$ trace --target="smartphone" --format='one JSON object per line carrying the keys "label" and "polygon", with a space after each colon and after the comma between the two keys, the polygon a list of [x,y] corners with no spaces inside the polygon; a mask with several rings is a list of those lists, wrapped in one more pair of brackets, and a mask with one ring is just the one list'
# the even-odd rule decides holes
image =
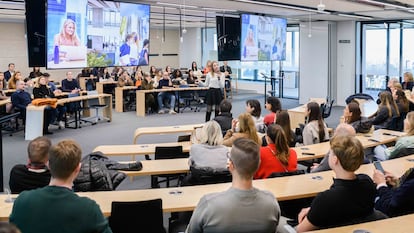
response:
{"label": "smartphone", "polygon": [[380,171],[384,174],[385,174],[385,172],[380,162],[378,161],[376,161],[373,163],[376,169]]}

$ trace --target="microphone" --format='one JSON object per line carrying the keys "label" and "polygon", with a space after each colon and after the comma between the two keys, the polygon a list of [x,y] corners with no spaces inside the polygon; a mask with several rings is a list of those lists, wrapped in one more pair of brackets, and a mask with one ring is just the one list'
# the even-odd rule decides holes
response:
{"label": "microphone", "polygon": [[259,73],[266,79],[268,79],[268,76],[263,73]]}

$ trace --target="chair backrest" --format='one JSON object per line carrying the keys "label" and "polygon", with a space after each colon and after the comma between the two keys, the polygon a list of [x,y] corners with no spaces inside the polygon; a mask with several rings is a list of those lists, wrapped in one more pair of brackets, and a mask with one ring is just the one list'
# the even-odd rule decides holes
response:
{"label": "chair backrest", "polygon": [[212,184],[221,183],[232,182],[232,177],[231,173],[227,170],[223,171],[215,171],[208,169],[199,169],[192,167],[190,167],[192,182],[191,184],[194,185]]}
{"label": "chair backrest", "polygon": [[324,118],[328,118],[330,116],[333,104],[335,100],[333,98],[328,104],[328,102],[324,105],[322,113],[322,117]]}
{"label": "chair backrest", "polygon": [[297,171],[285,172],[274,172],[270,174],[267,178],[271,178],[280,177],[289,176],[305,174],[305,171],[303,170],[295,170]]}
{"label": "chair backrest", "polygon": [[109,218],[109,224],[111,228],[113,233],[128,233],[143,232],[162,233],[166,233],[163,224],[162,199],[156,199],[154,200],[143,201],[135,202],[112,202],[112,206],[111,215]]}
{"label": "chair backrest", "polygon": [[187,158],[188,156],[188,154],[187,153],[183,153],[183,149],[182,146],[170,146],[168,147],[156,147],[155,150],[155,159],[166,159],[183,158]]}

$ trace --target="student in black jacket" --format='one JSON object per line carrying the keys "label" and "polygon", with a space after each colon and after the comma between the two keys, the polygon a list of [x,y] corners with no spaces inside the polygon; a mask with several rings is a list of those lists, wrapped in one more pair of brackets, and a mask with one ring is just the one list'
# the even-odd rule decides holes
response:
{"label": "student in black jacket", "polygon": [[232,120],[233,120],[231,111],[232,109],[232,104],[227,100],[222,100],[219,106],[219,112],[218,116],[217,116],[213,119],[218,122],[221,127],[221,129],[224,136],[228,130],[232,128]]}

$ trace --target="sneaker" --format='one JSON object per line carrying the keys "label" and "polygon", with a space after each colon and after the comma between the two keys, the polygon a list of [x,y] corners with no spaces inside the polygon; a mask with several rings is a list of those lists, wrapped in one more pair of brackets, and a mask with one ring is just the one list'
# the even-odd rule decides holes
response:
{"label": "sneaker", "polygon": [[169,114],[175,114],[177,113],[173,110],[171,110],[170,109]]}
{"label": "sneaker", "polygon": [[60,128],[65,128],[65,123],[63,121],[59,121],[59,123],[58,123]]}
{"label": "sneaker", "polygon": [[163,114],[165,112],[163,110],[159,110],[158,113],[159,114]]}

